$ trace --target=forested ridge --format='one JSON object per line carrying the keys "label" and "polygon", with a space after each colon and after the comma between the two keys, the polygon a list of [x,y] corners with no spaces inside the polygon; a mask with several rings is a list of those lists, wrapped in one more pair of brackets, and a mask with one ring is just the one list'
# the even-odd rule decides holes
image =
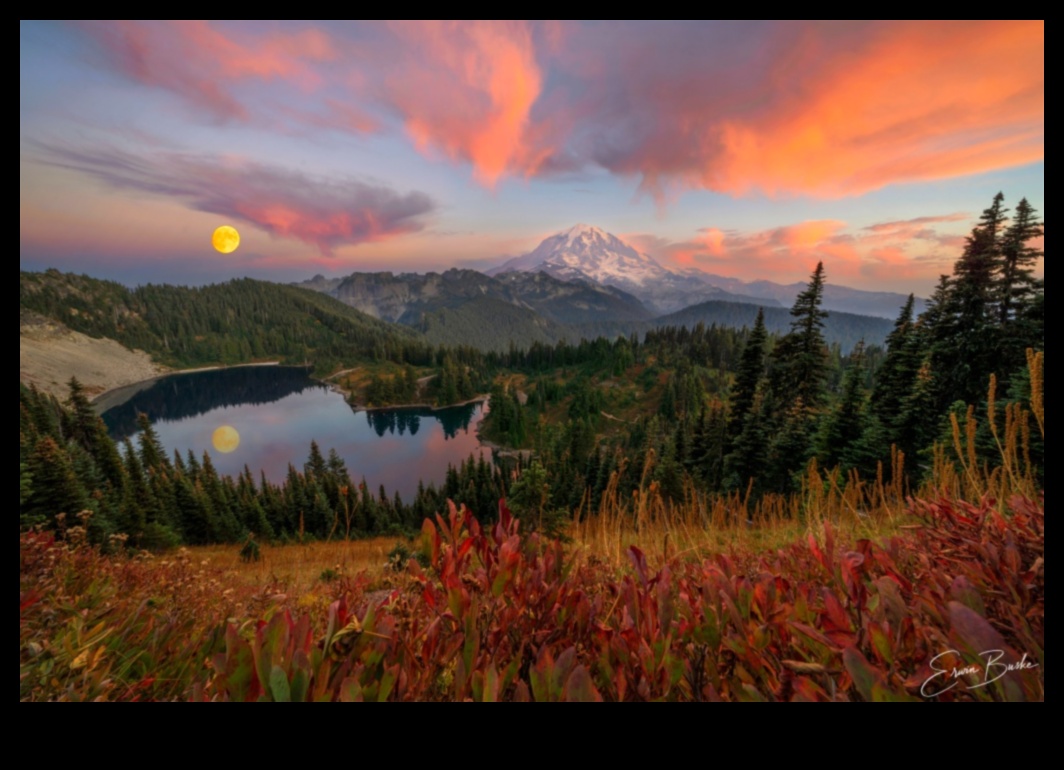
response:
{"label": "forested ridge", "polygon": [[161,363],[177,367],[228,365],[274,359],[293,364],[311,363],[320,373],[363,358],[429,364],[435,352],[411,330],[376,320],[322,294],[293,287],[247,279],[198,288],[148,285],[133,290],[112,282],[50,271],[20,274],[20,307],[40,313],[88,336],[111,338],[130,348],[144,350]]}

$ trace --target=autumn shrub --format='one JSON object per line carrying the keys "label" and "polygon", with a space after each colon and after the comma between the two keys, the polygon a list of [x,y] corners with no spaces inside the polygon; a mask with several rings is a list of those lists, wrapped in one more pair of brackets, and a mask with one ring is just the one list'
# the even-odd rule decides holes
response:
{"label": "autumn shrub", "polygon": [[945,500],[913,502],[910,523],[889,538],[844,540],[827,520],[799,541],[761,552],[739,548],[708,558],[649,559],[639,548],[628,548],[629,567],[621,569],[533,532],[526,535],[503,504],[497,524],[484,528],[463,508],[425,524],[422,540],[427,567],[412,559],[397,578],[343,577],[294,596],[282,583],[234,589],[221,574],[183,551],[169,558],[104,553],[73,528],[64,541],[37,531],[20,535],[20,700],[379,701],[822,701],[1044,701],[1044,498],[1015,497],[1006,506],[989,497],[976,505]]}
{"label": "autumn shrub", "polygon": [[[224,652],[215,655],[212,674],[194,688],[197,698],[214,700],[471,701],[791,701],[1044,700],[1044,504],[1016,498],[1006,516],[994,504],[915,503],[914,512],[924,520],[918,528],[879,544],[864,540],[843,548],[827,524],[822,535],[766,555],[728,555],[697,563],[672,563],[654,570],[639,549],[631,548],[632,570],[621,576],[589,562],[576,566],[559,543],[522,535],[504,507],[498,525],[486,532],[468,513],[455,510],[425,526],[433,557],[428,571],[411,564],[408,583],[374,605],[356,606],[356,597],[343,597],[331,607],[325,633],[315,634],[311,620],[277,612],[250,627],[228,626]],[[954,668],[969,672],[954,680]]]}

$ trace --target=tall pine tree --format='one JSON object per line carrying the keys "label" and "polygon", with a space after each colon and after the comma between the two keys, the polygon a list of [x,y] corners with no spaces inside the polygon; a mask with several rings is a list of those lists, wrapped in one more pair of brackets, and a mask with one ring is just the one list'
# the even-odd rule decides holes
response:
{"label": "tall pine tree", "polygon": [[834,468],[841,465],[846,470],[854,466],[858,446],[867,429],[867,398],[864,388],[865,373],[863,342],[855,349],[845,376],[842,397],[826,420],[821,434],[819,456],[825,468]]}
{"label": "tall pine tree", "polygon": [[1007,220],[1007,210],[1004,206],[1004,196],[999,193],[967,240],[963,255],[957,263],[944,301],[936,310],[938,316],[932,330],[932,361],[938,390],[936,407],[940,413],[955,403],[978,404],[985,395],[989,379],[1000,363],[999,348],[1000,328],[996,322],[995,313],[1000,296],[997,290],[997,277],[1002,264],[1002,238]]}
{"label": "tall pine tree", "polygon": [[744,347],[734,385],[731,391],[729,420],[728,425],[729,447],[742,431],[746,417],[753,408],[758,387],[764,375],[766,346],[768,338],[765,323],[764,309],[760,308],[752,331]]}
{"label": "tall pine tree", "polygon": [[797,298],[791,312],[792,317],[791,330],[778,344],[772,356],[771,367],[772,393],[778,407],[784,411],[800,401],[805,409],[815,411],[823,404],[825,397],[825,384],[828,368],[828,355],[823,330],[828,313],[822,309],[825,280],[825,269],[821,261],[814,272],[807,288]]}

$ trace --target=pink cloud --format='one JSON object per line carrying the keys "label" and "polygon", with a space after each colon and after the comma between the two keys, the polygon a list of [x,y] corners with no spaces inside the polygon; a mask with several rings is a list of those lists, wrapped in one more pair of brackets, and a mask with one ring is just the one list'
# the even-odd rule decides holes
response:
{"label": "pink cloud", "polygon": [[[1044,22],[793,22],[758,26],[743,22],[691,30],[687,37],[672,28],[660,28],[664,39],[654,46],[655,28],[617,26],[605,60],[583,63],[590,79],[607,81],[595,119],[598,158],[610,171],[641,176],[644,189],[660,194],[671,187],[699,187],[737,195],[760,192],[772,195],[803,194],[831,197],[862,193],[894,183],[950,178],[1044,159]],[[601,48],[589,46],[584,59],[601,54]]]}
{"label": "pink cloud", "polygon": [[811,221],[759,231],[745,232],[706,228],[690,241],[664,244],[658,239],[633,240],[664,261],[730,277],[748,280],[772,276],[774,280],[802,280],[817,263],[823,261],[832,276],[854,282],[918,280],[932,281],[959,256],[964,239],[960,236],[942,235],[929,226],[937,223],[948,224],[960,219],[956,214],[871,226],[853,232],[845,222],[831,220]]}
{"label": "pink cloud", "polygon": [[533,175],[550,151],[537,146],[530,114],[543,89],[543,74],[537,62],[532,31],[527,23],[515,21],[395,22],[390,26],[403,52],[383,76],[383,87],[377,95],[399,114],[411,139],[422,152],[439,152],[448,157],[472,164],[477,179],[490,186],[505,174]]}
{"label": "pink cloud", "polygon": [[865,193],[888,185],[953,178],[1044,161],[1044,21],[822,21],[677,23],[476,21],[366,23],[282,32],[271,26],[205,22],[85,22],[84,27],[103,44],[115,68],[141,83],[175,93],[218,118],[276,115],[275,106],[256,103],[253,83],[285,84],[301,103],[287,117],[312,128],[354,132],[401,129],[421,152],[471,166],[475,178],[489,187],[506,177],[534,177],[592,168],[639,179],[641,188],[663,200],[672,192],[701,188],[731,195],[840,197]]}
{"label": "pink cloud", "polygon": [[356,179],[317,179],[279,168],[212,157],[173,154],[149,156],[138,156],[108,148],[75,148],[39,145],[46,163],[79,172],[110,187],[179,201],[192,210],[214,214],[229,220],[253,225],[276,237],[293,239],[314,245],[326,256],[339,246],[373,242],[420,231],[436,205],[428,195],[418,192],[401,194],[385,186]]}
{"label": "pink cloud", "polygon": [[923,228],[930,225],[957,222],[967,222],[971,220],[971,215],[964,213],[955,213],[955,214],[936,216],[921,217],[908,220],[895,221],[875,224],[864,228],[865,231],[877,233],[885,232],[890,233],[913,230],[915,228]]}
{"label": "pink cloud", "polygon": [[235,92],[235,83],[252,80],[282,81],[304,90],[312,90],[322,85],[322,78],[310,65],[335,59],[336,52],[329,37],[319,30],[309,29],[289,34],[274,33],[252,36],[228,32],[204,20],[186,20],[147,22],[117,20],[78,22],[94,37],[101,42],[115,66],[142,84],[174,92],[218,118],[229,119],[248,119],[248,109]]}

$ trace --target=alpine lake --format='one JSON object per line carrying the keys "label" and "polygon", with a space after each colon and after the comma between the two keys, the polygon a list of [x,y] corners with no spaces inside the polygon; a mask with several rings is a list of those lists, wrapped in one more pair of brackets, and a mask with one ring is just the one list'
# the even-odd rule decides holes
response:
{"label": "alpine lake", "polygon": [[335,449],[355,482],[364,479],[372,491],[383,485],[390,497],[397,491],[405,502],[414,499],[419,483],[442,485],[449,466],[459,466],[472,455],[492,462],[491,450],[480,443],[476,429],[489,410],[486,401],[438,409],[419,407],[359,411],[350,406],[343,394],[313,379],[307,369],[275,366],[251,366],[173,375],[107,394],[96,404],[109,431],[116,440],[137,439],[139,414],[147,415],[169,455],[193,453],[199,459],[207,452],[219,473],[236,477],[248,467],[257,479],[262,472],[270,482],[282,483],[292,466],[302,473],[314,441],[326,456]]}

